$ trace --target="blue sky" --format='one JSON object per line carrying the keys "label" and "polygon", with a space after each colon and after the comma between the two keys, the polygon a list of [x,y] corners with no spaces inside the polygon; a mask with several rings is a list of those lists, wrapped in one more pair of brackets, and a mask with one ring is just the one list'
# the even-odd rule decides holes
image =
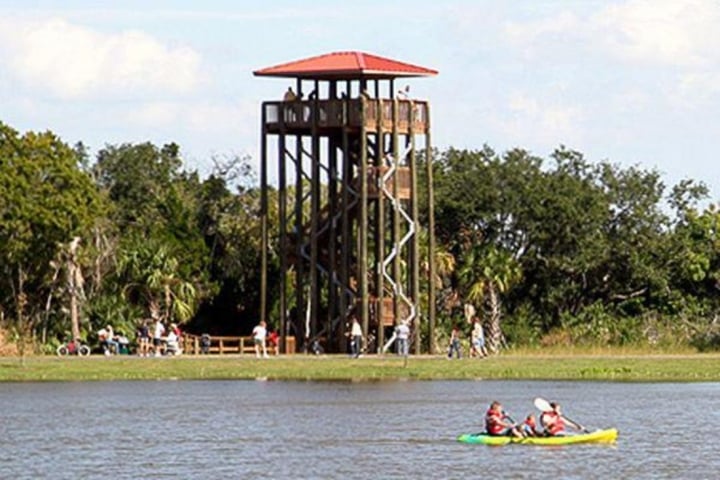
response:
{"label": "blue sky", "polygon": [[359,50],[440,70],[437,77],[408,80],[412,96],[432,102],[433,143],[438,147],[479,148],[486,143],[499,152],[519,146],[545,158],[560,144],[583,152],[590,161],[608,160],[624,166],[636,165],[659,170],[668,186],[688,177],[708,183],[714,200],[720,199],[720,163],[715,158],[720,131],[720,2],[697,0],[655,0],[381,1],[345,2],[318,0],[310,2],[288,1],[36,1],[0,0],[0,119],[21,131],[51,129],[69,143],[84,141],[94,152],[106,144],[151,141],[159,145],[173,141],[181,146],[188,167],[208,173],[214,156],[249,155],[257,162],[260,102],[280,98],[288,80],[253,77],[252,70],[333,51]]}

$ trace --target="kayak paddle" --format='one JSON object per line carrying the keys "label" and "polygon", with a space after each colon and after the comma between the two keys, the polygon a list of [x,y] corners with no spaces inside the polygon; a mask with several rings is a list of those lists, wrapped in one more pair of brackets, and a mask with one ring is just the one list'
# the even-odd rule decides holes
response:
{"label": "kayak paddle", "polygon": [[[549,412],[553,410],[551,404],[546,400],[540,397],[534,398],[534,404],[537,408],[543,412]],[[570,418],[564,415],[562,415],[565,419],[574,424],[578,426],[582,431],[586,433],[590,433],[588,429],[576,422]]]}
{"label": "kayak paddle", "polygon": [[503,416],[507,418],[512,423],[515,425],[519,425],[518,424],[513,417],[512,417],[504,411],[502,411]]}
{"label": "kayak paddle", "polygon": [[546,400],[540,397],[538,397],[534,399],[534,403],[535,407],[539,410],[543,412],[549,412],[553,410],[553,409],[550,403]]}

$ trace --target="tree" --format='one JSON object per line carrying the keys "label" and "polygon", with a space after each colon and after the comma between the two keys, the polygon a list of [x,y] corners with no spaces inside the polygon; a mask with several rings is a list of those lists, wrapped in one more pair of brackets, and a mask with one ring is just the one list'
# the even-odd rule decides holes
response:
{"label": "tree", "polygon": [[[504,309],[513,322],[515,313],[532,312],[532,324],[546,332],[563,325],[564,319],[585,317],[582,312],[600,307],[619,316],[636,316],[650,310],[664,308],[672,275],[668,268],[673,262],[673,250],[669,242],[672,225],[663,204],[665,187],[656,171],[632,167],[624,169],[608,162],[589,163],[580,152],[561,147],[553,153],[549,164],[519,148],[499,155],[486,146],[478,151],[449,150],[438,154],[435,164],[436,220],[439,241],[458,259],[459,272],[471,279],[449,281],[460,296],[468,296],[472,285],[477,286],[473,295],[488,294],[474,258],[483,258],[486,263],[502,253],[517,264],[523,278],[504,294]],[[680,184],[672,199],[678,205],[689,205],[703,193],[702,188]]]}
{"label": "tree", "polygon": [[513,150],[501,158],[487,146],[480,151],[460,151],[451,149],[440,156],[435,172],[438,237],[441,245],[457,259],[458,268],[448,273],[448,282],[452,287],[456,304],[461,304],[460,297],[479,304],[486,312],[487,325],[489,329],[488,341],[493,351],[497,351],[503,335],[501,325],[502,309],[501,294],[506,294],[520,278],[520,262],[531,246],[531,232],[528,228],[535,206],[541,203],[543,173],[540,168],[543,162],[522,150]]}
{"label": "tree", "polygon": [[[236,334],[249,330],[256,321],[260,306],[260,260],[261,232],[259,211],[260,207],[260,195],[247,157],[233,157],[221,163],[217,162],[215,170],[201,185],[199,196],[200,225],[206,244],[210,250],[209,269],[212,279],[220,286],[216,296],[203,303],[193,323],[193,327],[205,331]],[[277,242],[278,222],[271,219],[277,217],[277,198],[271,190],[270,211],[271,244],[270,249],[270,282],[277,277],[273,272],[278,270]],[[229,189],[235,185],[235,193]]]}
{"label": "tree", "polygon": [[712,318],[716,317],[720,309],[719,293],[720,289],[720,212],[714,204],[699,212],[693,208],[686,208],[673,233],[669,269],[668,289],[675,294],[670,295],[671,304],[668,309],[673,313],[680,311],[691,303],[694,311]]}
{"label": "tree", "polygon": [[163,245],[156,245],[144,243],[137,245],[135,249],[123,250],[118,261],[118,276],[121,280],[124,287],[125,296],[131,303],[144,306],[148,311],[156,313],[162,318],[180,323],[188,321],[195,312],[197,293],[193,284],[179,276],[179,263],[177,258],[173,257]]}
{"label": "tree", "polygon": [[[79,168],[76,153],[51,132],[40,133],[28,132],[22,135],[0,122],[0,214],[3,220],[0,224],[0,256],[4,270],[0,292],[3,310],[21,338],[31,335],[43,316],[43,312],[58,285],[53,279],[57,271],[52,262],[72,239],[76,238],[90,238],[93,227],[106,211],[106,204],[88,175]],[[77,334],[80,326],[73,324],[72,331]],[[59,321],[63,315],[55,315]]]}
{"label": "tree", "polygon": [[[115,247],[112,256],[117,258],[116,276],[112,280],[117,284],[113,294],[130,300],[132,305],[145,309],[158,308],[179,321],[185,322],[195,315],[198,304],[216,294],[218,285],[210,278],[211,251],[203,232],[203,188],[196,172],[183,171],[179,147],[172,143],[159,148],[149,143],[133,145],[109,146],[99,152],[92,171],[100,188],[106,193],[115,207],[109,219],[117,226],[116,238],[108,243]],[[102,304],[120,306],[115,302],[108,302],[106,297]]]}
{"label": "tree", "polygon": [[488,332],[488,347],[491,352],[497,353],[503,341],[503,337],[501,321],[502,313],[500,295],[506,293],[521,277],[520,265],[509,253],[493,246],[481,247],[476,246],[470,250],[464,259],[459,274],[464,288],[467,293],[466,297],[471,302],[475,302],[484,308],[485,314],[485,322]]}

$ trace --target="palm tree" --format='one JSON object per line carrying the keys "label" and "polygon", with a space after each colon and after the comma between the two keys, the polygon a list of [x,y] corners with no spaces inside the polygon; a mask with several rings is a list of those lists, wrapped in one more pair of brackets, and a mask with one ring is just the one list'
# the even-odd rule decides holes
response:
{"label": "palm tree", "polygon": [[498,353],[503,337],[501,323],[502,312],[500,295],[508,291],[522,276],[520,265],[508,251],[492,246],[473,246],[464,259],[463,265],[459,272],[460,279],[467,292],[467,299],[480,305],[484,308],[488,348],[493,353]]}
{"label": "palm tree", "polygon": [[179,277],[179,261],[171,255],[163,245],[156,248],[146,245],[141,245],[136,249],[123,252],[118,262],[118,269],[120,276],[126,282],[123,290],[126,297],[135,303],[143,304],[150,310],[157,309],[161,317],[169,320],[173,319],[181,323],[190,319],[194,313],[197,296],[197,291],[192,283]]}

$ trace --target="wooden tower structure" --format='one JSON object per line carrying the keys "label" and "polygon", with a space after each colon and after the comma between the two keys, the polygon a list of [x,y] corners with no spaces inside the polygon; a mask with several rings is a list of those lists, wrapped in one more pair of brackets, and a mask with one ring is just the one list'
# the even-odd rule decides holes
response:
{"label": "wooden tower structure", "polygon": [[[401,321],[408,322],[413,333],[413,352],[420,353],[420,321],[427,321],[430,345],[434,345],[435,303],[434,281],[429,283],[423,304],[429,305],[428,312],[420,312],[421,241],[425,258],[434,258],[431,161],[424,161],[425,168],[418,168],[418,152],[431,159],[429,102],[411,98],[408,88],[396,92],[396,79],[436,75],[434,70],[361,52],[337,52],[256,70],[253,75],[294,79],[282,100],[262,102],[261,118],[261,194],[262,256],[261,317],[268,319],[268,283],[270,234],[269,213],[277,214],[277,228],[272,234],[278,246],[273,258],[279,280],[276,284],[281,345],[286,345],[285,336],[295,336],[298,347],[307,351],[320,344],[325,351],[345,351],[350,320],[354,315],[362,326],[369,354],[380,351],[392,327]],[[422,236],[418,211],[421,197],[428,202],[429,224]],[[277,191],[268,184],[268,172],[271,161],[277,165]],[[419,175],[423,175],[428,194],[418,195]],[[422,274],[434,278],[434,262],[429,261]]]}

